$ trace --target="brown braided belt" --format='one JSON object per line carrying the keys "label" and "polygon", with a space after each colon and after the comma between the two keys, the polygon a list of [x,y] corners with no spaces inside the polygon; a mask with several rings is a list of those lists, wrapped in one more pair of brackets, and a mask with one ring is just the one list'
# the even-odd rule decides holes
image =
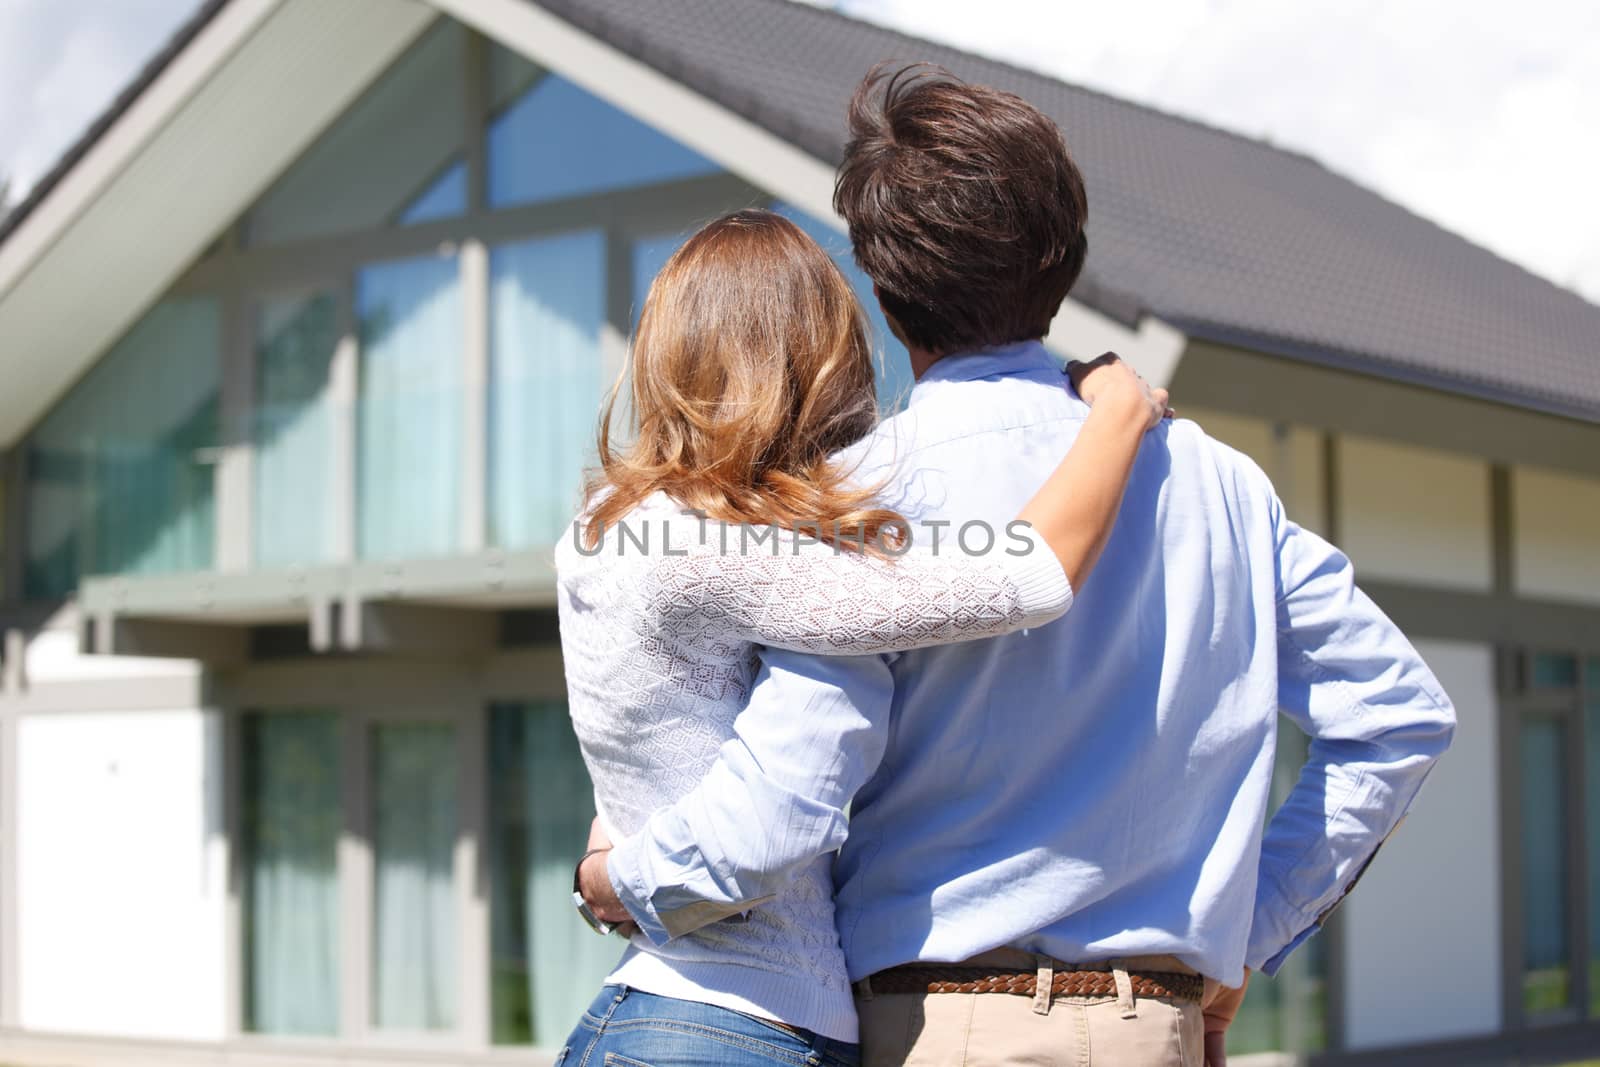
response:
{"label": "brown braided belt", "polygon": [[[916,964],[896,967],[871,975],[870,986],[874,994],[1002,993],[1033,997],[1037,990],[1037,972],[1000,970],[994,968],[956,965]],[[1153,972],[1129,975],[1135,997],[1172,999],[1200,1002],[1203,992],[1203,980],[1199,975]],[[1118,997],[1114,975],[1108,971],[1054,971],[1051,989],[1052,997]]]}

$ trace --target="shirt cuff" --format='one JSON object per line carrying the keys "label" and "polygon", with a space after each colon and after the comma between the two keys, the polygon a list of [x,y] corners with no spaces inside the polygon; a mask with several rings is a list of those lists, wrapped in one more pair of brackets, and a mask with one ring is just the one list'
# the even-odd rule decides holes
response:
{"label": "shirt cuff", "polygon": [[1275,977],[1279,970],[1290,955],[1312,936],[1321,930],[1320,924],[1312,923],[1296,936],[1282,949],[1275,955],[1261,963],[1258,968],[1253,968],[1270,977]]}
{"label": "shirt cuff", "polygon": [[620,901],[640,930],[655,946],[664,945],[672,938],[655,909],[641,869],[638,844],[641,835],[636,834],[615,844],[607,857],[606,869],[608,878]]}
{"label": "shirt cuff", "polygon": [[1011,567],[1011,579],[1017,588],[1020,608],[1029,626],[1042,625],[1059,617],[1070,609],[1074,596],[1071,584],[1055,554],[1041,536],[1030,526],[1018,526],[1010,532],[1012,536],[1027,542],[1029,548],[1019,555],[1010,554],[1013,550],[1007,549],[1007,560]]}

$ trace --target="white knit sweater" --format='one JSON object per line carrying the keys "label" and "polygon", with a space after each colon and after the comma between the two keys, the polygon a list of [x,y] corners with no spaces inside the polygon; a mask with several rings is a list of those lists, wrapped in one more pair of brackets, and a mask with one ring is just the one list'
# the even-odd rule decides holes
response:
{"label": "white knit sweater", "polygon": [[[829,655],[886,652],[1002,634],[1048,622],[1069,608],[1072,591],[1054,555],[1029,532],[1022,533],[1032,550],[1017,556],[1000,549],[981,557],[913,549],[897,560],[867,557],[782,533],[756,544],[750,531],[701,521],[659,494],[636,508],[590,555],[570,532],[557,548],[560,627],[571,717],[595,788],[597,810],[614,841],[635,833],[653,812],[685,795],[706,774],[746,702],[762,644]],[[833,924],[831,857],[819,857],[773,900],[740,921],[718,922],[659,947],[638,936],[610,979],[651,993],[714,1004],[801,1026],[840,1040],[856,1040],[856,1022],[845,966]]]}

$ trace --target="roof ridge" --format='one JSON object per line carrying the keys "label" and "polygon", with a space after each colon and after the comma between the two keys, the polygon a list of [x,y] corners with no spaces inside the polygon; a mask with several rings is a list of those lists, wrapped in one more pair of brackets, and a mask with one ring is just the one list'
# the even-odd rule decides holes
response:
{"label": "roof ridge", "polygon": [[1195,117],[1057,76],[1046,71],[1024,65],[1010,58],[988,54],[953,44],[917,36],[890,25],[806,0],[746,0],[805,9],[859,26],[868,26],[906,41],[945,49],[962,57],[994,65],[1023,76],[1043,79],[1113,104],[1145,112],[1161,118],[1240,141],[1254,147],[1302,160],[1321,168],[1329,169],[1324,162],[1307,151],[1288,147]]}

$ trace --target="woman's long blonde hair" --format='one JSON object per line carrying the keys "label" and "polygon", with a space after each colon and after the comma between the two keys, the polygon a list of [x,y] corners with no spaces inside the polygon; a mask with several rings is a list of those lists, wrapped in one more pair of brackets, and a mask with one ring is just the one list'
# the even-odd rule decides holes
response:
{"label": "woman's long blonde hair", "polygon": [[[632,345],[629,367],[610,394],[599,428],[600,468],[587,480],[587,538],[591,546],[636,505],[657,490],[715,520],[821,529],[823,539],[839,544],[873,545],[902,526],[903,519],[873,502],[876,487],[854,487],[831,456],[870,431],[877,419],[872,358],[864,314],[848,282],[832,259],[792,222],[768,210],[744,210],[724,216],[704,226],[672,255],[651,286]],[[613,420],[631,374],[631,441],[619,449],[613,445]]]}

